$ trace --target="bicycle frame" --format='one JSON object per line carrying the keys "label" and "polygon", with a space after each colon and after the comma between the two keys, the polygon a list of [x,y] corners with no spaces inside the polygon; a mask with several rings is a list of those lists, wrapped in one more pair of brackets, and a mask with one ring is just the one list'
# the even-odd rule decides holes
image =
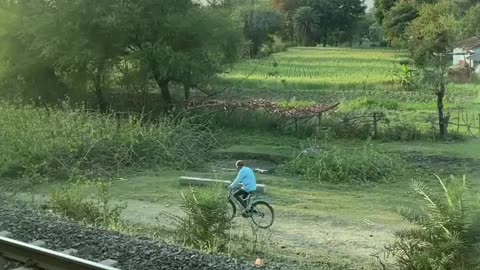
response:
{"label": "bicycle frame", "polygon": [[[258,202],[263,202],[268,203],[268,201],[263,199],[259,199],[257,196],[257,194],[250,194],[247,200],[247,209],[249,209],[253,203]],[[233,189],[229,189],[229,193],[228,198],[229,199],[233,201],[235,205],[241,209],[243,209],[243,207],[237,199],[233,196],[234,192],[234,190]]]}

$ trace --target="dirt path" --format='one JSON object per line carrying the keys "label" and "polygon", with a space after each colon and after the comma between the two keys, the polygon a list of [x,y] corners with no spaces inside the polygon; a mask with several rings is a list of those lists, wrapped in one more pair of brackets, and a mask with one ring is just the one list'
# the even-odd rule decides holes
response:
{"label": "dirt path", "polygon": [[[363,222],[355,224],[345,220],[329,217],[311,217],[286,215],[280,212],[277,216],[274,226],[267,232],[263,232],[263,237],[270,237],[278,249],[304,257],[310,260],[322,262],[330,262],[336,264],[351,264],[359,266],[355,269],[378,269],[378,265],[372,255],[377,255],[383,258],[382,252],[384,245],[393,239],[392,234],[395,229],[392,225],[380,224],[375,224],[368,222]],[[167,226],[171,225],[168,215],[177,215],[183,211],[177,205],[167,205],[159,203],[152,203],[133,200],[122,201],[128,204],[128,208],[124,211],[124,219],[129,222],[153,225],[163,225]],[[237,232],[249,233],[251,229],[248,221],[237,217]]]}

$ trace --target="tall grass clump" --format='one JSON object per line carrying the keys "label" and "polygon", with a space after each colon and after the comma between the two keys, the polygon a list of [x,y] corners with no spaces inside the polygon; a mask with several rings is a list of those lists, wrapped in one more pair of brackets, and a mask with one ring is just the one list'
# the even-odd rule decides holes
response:
{"label": "tall grass clump", "polygon": [[69,185],[52,193],[49,204],[46,206],[55,213],[67,218],[84,223],[109,228],[121,226],[121,214],[127,205],[112,205],[112,199],[110,191],[110,184],[105,182],[97,181],[84,181],[82,180]]}
{"label": "tall grass clump", "polygon": [[186,215],[181,216],[175,216],[174,219],[176,226],[176,240],[186,246],[198,249],[213,253],[221,252],[225,252],[230,238],[229,231],[231,227],[231,217],[228,212],[226,196],[225,191],[218,187],[212,187],[214,188],[196,189],[187,190],[181,193],[182,200],[180,204]]}
{"label": "tall grass clump", "polygon": [[141,116],[131,115],[121,118],[114,115],[103,115],[69,107],[44,109],[31,106],[16,106],[0,102],[0,176],[19,177],[27,173],[49,177],[69,179],[74,174],[111,175],[123,168],[135,167],[142,168],[165,166],[176,168],[185,168],[198,166],[207,152],[214,146],[215,140],[211,131],[202,124],[193,124],[186,118],[182,119],[162,118],[153,123],[146,123]]}
{"label": "tall grass clump", "polygon": [[442,192],[435,192],[421,182],[414,182],[413,187],[416,193],[425,201],[425,205],[420,209],[400,208],[399,213],[406,220],[415,227],[395,232],[395,241],[386,247],[389,254],[394,256],[399,267],[406,270],[420,269],[431,270],[480,269],[480,260],[478,259],[480,238],[479,217],[478,205],[471,205],[467,199],[467,189],[465,176],[462,181],[454,180],[448,183],[438,177]]}
{"label": "tall grass clump", "polygon": [[311,147],[301,151],[300,154],[286,165],[285,170],[288,174],[299,175],[305,179],[312,182],[323,182],[337,184],[363,184],[373,182],[388,181],[390,176],[395,173],[402,163],[400,160],[376,150],[372,145],[367,144],[363,147],[359,148],[342,149],[333,147],[318,147],[320,146]]}

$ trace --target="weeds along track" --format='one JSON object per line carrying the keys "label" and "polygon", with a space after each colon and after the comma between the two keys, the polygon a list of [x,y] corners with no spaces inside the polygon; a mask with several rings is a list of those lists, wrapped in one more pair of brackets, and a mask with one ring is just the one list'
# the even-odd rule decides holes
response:
{"label": "weeds along track", "polygon": [[[178,269],[182,270],[193,269],[224,269],[241,270],[254,268],[252,262],[244,262],[224,256],[206,254],[198,251],[186,249],[144,237],[135,237],[91,227],[87,227],[60,219],[52,214],[36,210],[22,203],[7,201],[0,199],[0,231],[10,231],[10,237],[16,238],[14,244],[29,243],[35,242],[45,244],[42,250],[55,250],[57,255],[62,251],[75,249],[75,256],[91,262],[101,262],[105,260],[115,261],[118,263],[112,268],[50,268],[53,270],[74,269],[108,269],[135,270]],[[23,267],[31,267],[30,264],[25,264],[23,259],[13,258],[20,263],[4,262],[3,266],[0,260],[0,270],[8,270]],[[269,266],[269,269],[290,269],[287,267]],[[1,240],[3,249],[8,241],[4,236]],[[6,263],[9,268],[3,267]],[[0,247],[0,253],[3,253]]]}
{"label": "weeds along track", "polygon": [[[107,259],[98,263],[82,259],[74,256],[79,252],[75,249],[66,249],[61,252],[58,252],[44,248],[47,244],[40,240],[35,241],[31,243],[26,243],[19,241],[13,239],[13,235],[6,231],[0,232],[0,269],[13,269],[17,270],[34,269],[61,270],[118,270],[120,269],[112,267],[118,263],[116,261]],[[17,264],[22,266],[17,268]]]}

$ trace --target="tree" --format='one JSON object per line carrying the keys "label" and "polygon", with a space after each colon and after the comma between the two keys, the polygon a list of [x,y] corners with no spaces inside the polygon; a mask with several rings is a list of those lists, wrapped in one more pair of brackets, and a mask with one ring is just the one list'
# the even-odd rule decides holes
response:
{"label": "tree", "polygon": [[408,46],[417,65],[428,65],[434,53],[439,54],[449,52],[451,51],[451,47],[457,36],[458,24],[457,16],[460,14],[456,4],[449,0],[441,0],[440,2],[433,4],[426,4],[421,6],[417,18],[414,19],[408,27],[406,34],[408,37]]}
{"label": "tree", "polygon": [[352,31],[361,16],[365,14],[366,6],[362,0],[303,0],[302,4],[306,6],[311,6],[318,13],[320,28],[316,35],[316,41],[322,41],[324,48],[327,44],[330,36],[334,33],[345,33],[351,43],[353,34]]}
{"label": "tree", "polygon": [[256,57],[260,51],[261,46],[266,43],[273,41],[272,35],[282,30],[284,21],[282,15],[278,12],[266,9],[257,9],[251,8],[242,11],[242,16],[244,27],[244,34],[247,40],[251,43],[250,52],[250,57]]}
{"label": "tree", "polygon": [[480,0],[454,0],[456,4],[457,4],[460,9],[461,12],[464,13],[469,11],[470,9],[478,4],[480,4]]}
{"label": "tree", "polygon": [[480,36],[480,3],[468,10],[462,20],[461,20],[459,29],[462,38],[469,38],[473,36]]}
{"label": "tree", "polygon": [[240,31],[226,13],[220,8],[196,5],[189,0],[155,0],[125,1],[107,0],[99,2],[92,0],[30,0],[20,1],[0,0],[0,13],[8,16],[2,16],[0,52],[0,60],[7,70],[2,75],[8,75],[12,82],[21,82],[26,89],[42,89],[41,97],[55,100],[62,96],[64,92],[70,94],[75,90],[85,93],[94,92],[102,112],[107,110],[105,92],[113,88],[116,83],[126,83],[123,79],[153,80],[157,85],[166,104],[172,103],[169,84],[173,82],[185,85],[185,99],[189,99],[189,89],[223,71],[224,66],[233,62],[238,58],[240,49],[243,44]]}
{"label": "tree", "polygon": [[285,18],[284,29],[282,32],[282,36],[283,38],[288,40],[293,41],[295,37],[295,24],[293,18],[294,15],[296,11],[300,6],[300,0],[272,0],[272,5],[274,9],[284,14]]}
{"label": "tree", "polygon": [[370,25],[368,35],[369,40],[373,43],[381,44],[384,40],[383,29],[381,25],[377,23],[373,23],[375,24]]}
{"label": "tree", "polygon": [[210,77],[222,70],[224,64],[235,61],[242,44],[240,31],[236,29],[229,17],[220,9],[212,9],[208,7],[195,6],[189,1],[166,0],[168,1],[144,0],[137,3],[129,19],[130,31],[130,37],[129,44],[133,55],[141,63],[142,69],[146,70],[156,83],[161,93],[163,102],[169,107],[172,102],[172,98],[170,90],[170,84],[176,82],[184,85],[186,99],[189,98],[190,89],[205,79]]}
{"label": "tree", "polygon": [[[92,0],[50,0],[53,8],[42,16],[44,23],[30,28],[36,32],[37,40],[34,44],[41,51],[44,58],[55,59],[56,71],[64,75],[68,79],[79,76],[90,82],[100,110],[106,113],[108,105],[104,94],[109,88],[109,77],[113,68],[126,52],[127,42],[126,26],[122,24],[130,7],[127,2],[120,2],[113,0],[106,0],[99,3]],[[83,91],[89,91],[90,85],[83,85]],[[51,39],[55,42],[47,42]]]}
{"label": "tree", "polygon": [[364,39],[368,39],[372,41],[373,42],[377,42],[382,38],[377,37],[376,36],[374,40],[371,40],[370,34],[372,25],[378,25],[375,20],[374,14],[370,12],[366,14],[361,16],[360,16],[357,22],[352,29],[352,39],[358,41],[360,46],[361,45],[363,44]]}
{"label": "tree", "polygon": [[53,103],[64,97],[67,93],[67,89],[54,69],[53,59],[44,59],[38,49],[32,46],[35,40],[34,31],[30,31],[30,27],[39,24],[38,20],[41,16],[49,7],[39,2],[26,0],[24,1],[18,1],[0,0],[0,64],[3,70],[0,77],[4,89],[14,89],[28,99],[32,99],[37,102],[46,103]]}
{"label": "tree", "polygon": [[449,53],[456,36],[458,23],[457,18],[459,11],[456,4],[448,0],[443,0],[434,4],[429,4],[423,5],[420,9],[418,18],[415,19],[409,27],[408,34],[411,37],[408,45],[414,59],[419,67],[430,68],[437,72],[434,78],[434,85],[437,89],[435,93],[437,97],[437,106],[439,121],[440,136],[444,138],[447,134],[447,130],[449,118],[444,113],[444,99],[446,91],[445,82],[446,67],[448,63],[445,53]]}
{"label": "tree", "polygon": [[243,45],[243,40],[241,32],[233,23],[225,12],[202,8],[198,9],[196,8],[191,10],[187,16],[191,18],[190,20],[182,20],[175,23],[178,27],[175,33],[179,39],[185,39],[180,42],[182,50],[180,60],[175,65],[175,70],[172,80],[184,85],[185,100],[188,101],[190,96],[190,89],[196,87],[200,84],[211,80],[219,73],[223,72],[225,66],[236,62],[240,56]]}
{"label": "tree", "polygon": [[296,10],[299,6],[300,1],[298,0],[272,0],[272,4],[275,9],[279,11],[287,13],[288,12],[292,12]]}
{"label": "tree", "polygon": [[[336,24],[338,29],[346,32],[351,33],[355,30],[355,26],[360,22],[363,16],[365,16],[366,6],[364,1],[358,0],[337,0],[336,5],[337,3],[337,11]],[[352,39],[353,34],[348,36]]]}
{"label": "tree", "polygon": [[383,21],[387,14],[399,1],[400,0],[375,0],[374,4],[375,10],[375,16],[379,24],[383,24]]}
{"label": "tree", "polygon": [[408,38],[406,32],[409,26],[412,22],[418,15],[418,10],[414,3],[405,1],[397,4],[387,12],[384,18],[383,23],[384,34],[387,41],[392,45],[401,47],[406,46],[405,44]]}
{"label": "tree", "polygon": [[318,15],[315,10],[311,7],[305,6],[307,7],[301,7],[297,9],[294,15],[294,20],[296,32],[299,39],[304,46],[309,46],[313,45],[313,39],[314,41],[313,35],[317,30],[319,26],[319,19]]}
{"label": "tree", "polygon": [[[29,62],[23,62],[21,67],[14,64],[10,66],[12,74],[25,83],[33,79],[33,82],[24,86],[29,89],[41,88],[40,97],[51,102],[72,94],[76,90],[85,94],[92,88],[96,96],[100,110],[104,112],[108,109],[104,93],[107,87],[107,75],[120,56],[125,52],[126,44],[126,36],[121,26],[121,18],[116,18],[117,12],[128,10],[128,6],[120,2],[112,0],[100,3],[90,0],[50,0],[36,1],[26,0],[19,2],[9,2],[10,10],[18,20],[16,28],[7,30],[8,35],[22,37],[23,41],[19,39],[8,39],[2,47],[7,48],[10,63],[17,63],[23,59]],[[30,55],[15,54],[12,45],[17,44],[20,42],[24,52],[31,52]],[[42,87],[53,87],[48,91]]]}

